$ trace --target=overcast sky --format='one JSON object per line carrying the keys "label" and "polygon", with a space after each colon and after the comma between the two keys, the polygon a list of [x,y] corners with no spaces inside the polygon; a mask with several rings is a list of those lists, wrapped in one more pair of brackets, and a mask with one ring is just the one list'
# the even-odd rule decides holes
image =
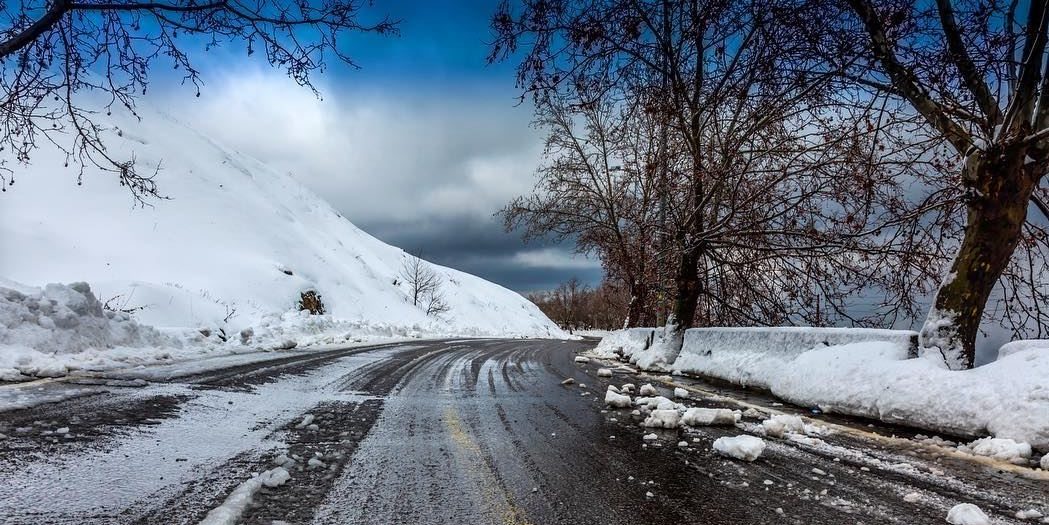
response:
{"label": "overcast sky", "polygon": [[202,64],[206,82],[200,99],[193,99],[191,89],[176,89],[163,95],[178,99],[179,117],[227,145],[290,172],[364,230],[386,241],[433,261],[467,271],[521,292],[548,289],[573,275],[592,283],[601,278],[597,262],[573,256],[572,245],[524,244],[518,234],[503,232],[500,219],[492,216],[514,196],[530,191],[542,150],[542,134],[531,127],[531,106],[519,102],[513,63],[485,65],[491,35],[488,22],[499,1],[471,1],[448,7],[440,2],[378,1],[371,12],[401,19],[400,37],[365,36],[354,39],[349,50],[361,69],[335,65],[316,79],[321,99],[253,57],[250,61],[239,47],[207,54]]}

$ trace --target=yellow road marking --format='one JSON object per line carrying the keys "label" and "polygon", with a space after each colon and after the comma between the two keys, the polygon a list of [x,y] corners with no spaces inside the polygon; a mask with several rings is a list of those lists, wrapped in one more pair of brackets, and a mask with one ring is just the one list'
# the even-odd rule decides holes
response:
{"label": "yellow road marking", "polygon": [[444,420],[453,441],[466,456],[465,466],[471,476],[481,489],[481,493],[489,507],[496,510],[496,514],[500,515],[504,525],[531,525],[520,509],[514,503],[513,498],[496,479],[488,464],[484,461],[481,449],[465,430],[454,407],[447,407],[444,413]]}

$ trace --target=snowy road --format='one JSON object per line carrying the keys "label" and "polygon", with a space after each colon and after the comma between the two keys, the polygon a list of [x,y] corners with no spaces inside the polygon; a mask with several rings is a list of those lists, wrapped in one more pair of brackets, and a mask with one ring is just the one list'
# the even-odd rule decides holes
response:
{"label": "snowy road", "polygon": [[[806,524],[943,523],[949,507],[961,502],[975,503],[1002,523],[1033,523],[1013,518],[1017,510],[1037,509],[1048,514],[1049,479],[1029,469],[969,460],[936,446],[916,443],[906,431],[825,417],[821,435],[769,439],[765,453],[754,463],[725,459],[710,451],[715,438],[741,434],[761,421],[745,417],[741,426],[658,431],[659,440],[642,442],[643,430],[628,410],[602,410],[606,384],[654,382],[668,398],[672,389],[657,380],[620,371],[612,378],[596,378],[597,363],[575,364],[573,356],[593,343],[552,341],[475,340],[423,342],[305,354],[148,383],[86,388],[92,395],[0,414],[0,523],[197,523],[216,508],[241,514],[240,523],[497,523],[502,524],[593,523]],[[791,411],[762,395],[686,380],[697,406]],[[281,485],[244,484],[251,474],[277,468],[277,457],[292,477]],[[48,392],[74,387],[47,385]],[[238,495],[253,494],[252,504]]]}

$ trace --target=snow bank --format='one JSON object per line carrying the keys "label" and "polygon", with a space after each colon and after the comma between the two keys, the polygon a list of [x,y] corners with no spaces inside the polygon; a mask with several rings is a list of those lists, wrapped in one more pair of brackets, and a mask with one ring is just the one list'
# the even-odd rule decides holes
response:
{"label": "snow bank", "polygon": [[599,357],[606,358],[615,358],[622,357],[628,359],[652,345],[656,328],[631,328],[624,330],[614,331],[602,338],[598,345],[592,352]]}
{"label": "snow bank", "polygon": [[309,315],[307,311],[265,315],[254,325],[235,333],[212,329],[168,328],[160,329],[140,323],[129,314],[105,309],[87,283],[49,284],[43,290],[0,279],[0,381],[20,381],[38,377],[60,377],[77,370],[100,371],[147,365],[158,365],[224,355],[287,349],[300,346],[369,343],[425,337],[450,337],[463,335],[455,332],[442,333],[410,327],[336,319],[329,315]]}
{"label": "snow bank", "polygon": [[1032,350],[1036,350],[1044,352],[1049,352],[1049,340],[1041,339],[1043,340],[1018,340],[1007,343],[1001,346],[998,351],[998,359],[1023,351]]}
{"label": "snow bank", "polygon": [[885,341],[906,356],[916,354],[917,334],[910,331],[840,328],[772,327],[730,328],[702,328],[687,330],[680,354],[672,365],[674,370],[714,377],[742,385],[769,388],[773,378],[778,377],[783,366],[809,350],[869,341]]}
{"label": "snow bank", "polygon": [[[951,371],[938,360],[915,358],[915,332],[889,330],[772,328],[713,328],[687,330],[682,351],[672,366],[674,371],[713,377],[769,390],[776,396],[801,406],[818,407],[823,411],[855,415],[962,436],[1006,438],[1043,450],[1049,450],[1049,382],[1049,341],[1026,341],[1006,344],[997,361],[971,370]],[[620,335],[618,340],[639,352],[645,351],[628,337]],[[780,434],[777,423],[770,423],[770,435]]]}
{"label": "snow bank", "polygon": [[1049,376],[1049,353],[1032,349],[1016,352],[994,362],[971,370],[953,371],[930,359],[910,359],[893,343],[857,343],[807,352],[785,364],[770,381],[770,391],[779,397],[803,406],[817,406],[826,411],[876,418],[887,422],[910,425],[956,435],[973,436],[989,435],[1023,442],[1042,449],[1049,449],[1049,386],[1044,379]]}
{"label": "snow bank", "polygon": [[[81,368],[99,360],[99,351],[104,351],[117,359],[125,358],[132,362],[148,360],[150,356],[136,356],[135,349],[144,347],[159,349],[163,352],[176,351],[184,345],[182,340],[140,324],[125,313],[105,310],[85,282],[68,285],[50,284],[42,289],[30,288],[9,283],[0,283],[0,380],[13,381],[21,379],[25,376],[56,377],[66,375],[71,366]],[[79,365],[68,359],[55,357],[78,354]]]}

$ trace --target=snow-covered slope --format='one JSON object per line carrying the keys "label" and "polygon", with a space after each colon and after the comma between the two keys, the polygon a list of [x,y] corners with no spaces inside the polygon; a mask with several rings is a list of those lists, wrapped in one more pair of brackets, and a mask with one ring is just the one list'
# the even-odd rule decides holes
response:
{"label": "snow-covered slope", "polygon": [[[121,308],[145,307],[134,314],[140,323],[161,327],[226,327],[227,331],[257,325],[295,307],[302,291],[316,289],[333,319],[361,325],[407,327],[421,333],[560,337],[564,334],[531,303],[512,291],[463,272],[434,265],[444,281],[443,291],[450,310],[437,320],[407,301],[408,288],[399,277],[405,253],[360,230],[288,174],[278,173],[257,160],[227,149],[153,108],[139,109],[142,120],[114,113],[108,145],[118,159],[134,155],[143,173],[160,166],[157,182],[167,200],[153,202],[153,207],[135,208],[127,191],[110,175],[88,169],[79,187],[74,167],[64,167],[65,156],[52,147],[36,152],[30,167],[16,167],[16,184],[0,197],[0,277],[37,287],[48,283],[86,281],[102,302],[119,295],[111,304]],[[281,133],[279,129],[243,130],[247,133]]]}

